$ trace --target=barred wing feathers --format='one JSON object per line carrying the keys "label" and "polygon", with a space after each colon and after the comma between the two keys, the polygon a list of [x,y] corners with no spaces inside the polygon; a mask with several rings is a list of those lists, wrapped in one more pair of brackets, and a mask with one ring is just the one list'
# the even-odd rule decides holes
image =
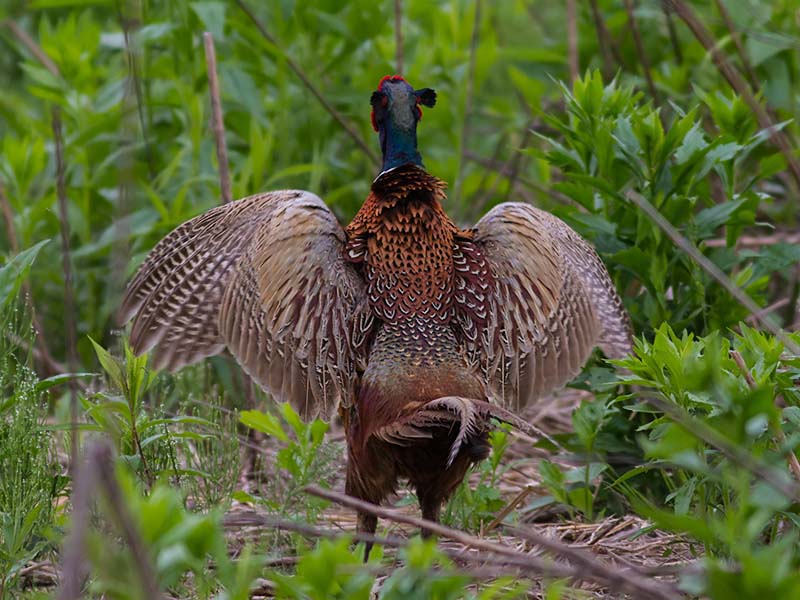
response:
{"label": "barred wing feathers", "polygon": [[302,191],[282,191],[248,197],[213,209],[176,228],[154,248],[129,286],[120,314],[123,323],[135,316],[130,342],[137,353],[154,350],[153,365],[172,371],[228,348],[247,373],[278,400],[291,402],[306,418],[317,415],[329,416],[341,401],[346,405],[352,402],[358,371],[364,367],[367,339],[372,323],[364,282],[344,256],[345,234],[335,217],[318,196]]}
{"label": "barred wing feathers", "polygon": [[[591,246],[564,223],[552,215],[522,203],[506,203],[497,206],[476,224],[471,239],[463,241],[461,251],[467,258],[464,268],[455,270],[464,291],[456,300],[458,322],[462,325],[471,358],[486,380],[494,400],[517,411],[529,402],[563,385],[579,373],[595,345],[600,345],[609,357],[618,357],[627,353],[632,345],[629,321],[606,268]],[[487,276],[474,276],[484,270]]]}

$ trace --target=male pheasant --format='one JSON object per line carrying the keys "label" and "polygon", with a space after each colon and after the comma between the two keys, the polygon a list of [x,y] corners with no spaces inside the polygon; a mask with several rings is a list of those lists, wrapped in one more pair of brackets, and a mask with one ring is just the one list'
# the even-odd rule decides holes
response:
{"label": "male pheasant", "polygon": [[[433,107],[437,95],[429,88],[414,90],[401,76],[384,77],[371,97],[373,126],[379,134],[384,163],[361,210],[344,230],[320,198],[306,191],[279,191],[255,195],[210,210],[176,228],[154,248],[129,286],[120,314],[124,323],[136,315],[130,341],[137,354],[153,349],[153,366],[173,370],[228,349],[247,373],[277,399],[291,402],[305,418],[339,412],[346,428],[348,447],[346,492],[377,504],[392,493],[402,478],[416,490],[423,516],[437,521],[441,506],[464,477],[469,465],[488,456],[490,418],[519,423],[513,412],[576,376],[596,344],[610,357],[624,356],[632,348],[629,321],[604,265],[590,245],[556,217],[521,202],[497,205],[470,230],[459,229],[444,211],[445,183],[423,169],[415,135],[423,106]],[[359,513],[357,529],[371,534],[376,530],[376,517]]]}

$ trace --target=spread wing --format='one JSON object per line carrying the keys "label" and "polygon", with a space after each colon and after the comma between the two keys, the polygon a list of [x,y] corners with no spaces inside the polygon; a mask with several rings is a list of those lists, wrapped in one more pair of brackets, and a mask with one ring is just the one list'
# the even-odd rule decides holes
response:
{"label": "spread wing", "polygon": [[460,240],[454,261],[456,269],[456,317],[471,358],[484,375],[495,401],[516,410],[533,400],[568,382],[580,371],[595,345],[599,345],[609,357],[626,355],[632,346],[629,320],[604,264],[590,245],[558,218],[525,204],[507,203],[496,207],[478,222],[471,237]]}
{"label": "spread wing", "polygon": [[245,198],[213,209],[179,226],[154,248],[130,284],[119,315],[123,323],[135,316],[130,341],[137,354],[153,350],[153,366],[175,370],[228,348],[247,373],[278,400],[291,402],[303,416],[328,415],[341,403],[352,403],[358,372],[364,367],[368,334],[373,324],[364,282],[344,256],[345,234],[334,215],[318,197],[306,191],[279,191]]}

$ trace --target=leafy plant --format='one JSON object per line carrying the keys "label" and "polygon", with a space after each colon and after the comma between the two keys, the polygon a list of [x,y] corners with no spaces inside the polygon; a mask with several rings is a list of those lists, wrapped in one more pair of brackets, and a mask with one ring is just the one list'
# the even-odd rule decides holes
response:
{"label": "leafy plant", "polygon": [[754,117],[739,98],[713,94],[700,94],[709,109],[714,133],[707,133],[702,122],[700,105],[685,111],[673,105],[671,112],[655,108],[631,87],[615,80],[606,85],[596,70],[575,81],[572,90],[560,85],[566,102],[567,117],[544,115],[545,121],[560,135],[543,137],[550,149],[541,155],[566,178],[553,186],[574,200],[579,207],[560,207],[554,210],[596,245],[609,261],[618,289],[632,290],[626,305],[638,330],[648,331],[665,321],[680,329],[687,327],[699,331],[733,326],[748,313],[627,198],[626,194],[639,194],[652,204],[696,246],[724,231],[725,247],[706,248],[707,257],[732,276],[734,282],[754,298],[763,300],[770,275],[800,259],[798,248],[782,247],[740,254],[733,248],[744,227],[755,225],[756,211],[772,200],[758,185],[761,178],[768,178],[775,172],[765,168],[754,173],[753,162],[780,165],[781,155],[762,148],[770,133],[758,130]]}
{"label": "leafy plant", "polygon": [[[191,513],[184,508],[184,499],[179,491],[164,484],[157,484],[148,495],[143,495],[137,483],[128,473],[128,468],[117,469],[117,477],[128,512],[134,519],[135,534],[141,537],[147,560],[152,560],[157,586],[162,590],[178,590],[197,598],[228,598],[232,600],[247,600],[250,596],[250,589],[259,570],[258,562],[247,547],[235,562],[229,556],[220,513],[213,511],[203,514]],[[96,531],[90,536],[88,555],[92,566],[91,593],[118,600],[144,598],[136,562],[129,547],[119,545],[109,538],[109,534]],[[213,560],[213,568],[208,567]]]}
{"label": "leafy plant", "polygon": [[264,493],[257,499],[238,493],[240,499],[256,500],[278,515],[303,514],[307,522],[313,522],[321,510],[327,505],[326,501],[309,496],[301,491],[309,484],[328,486],[343,454],[342,445],[326,442],[324,437],[329,425],[318,419],[305,424],[289,403],[282,403],[279,407],[279,416],[255,410],[242,411],[239,418],[243,424],[277,440],[281,447],[276,453],[274,465],[264,464],[269,470],[265,478]]}

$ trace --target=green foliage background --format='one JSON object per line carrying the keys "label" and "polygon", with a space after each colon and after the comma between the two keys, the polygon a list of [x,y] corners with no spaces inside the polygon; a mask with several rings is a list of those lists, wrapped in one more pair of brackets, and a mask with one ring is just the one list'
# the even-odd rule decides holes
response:
{"label": "green foliage background", "polygon": [[[69,487],[54,458],[69,396],[56,371],[106,372],[102,390],[80,396],[84,428],[109,435],[124,465],[123,488],[151,525],[183,498],[155,484],[162,476],[209,508],[225,508],[236,482],[221,475],[238,467],[230,407],[240,401],[242,384],[228,362],[220,358],[179,378],[153,378],[125,348],[114,316],[127,280],[148,251],[173,227],[221,202],[202,31],[214,34],[234,198],[281,187],[308,189],[320,195],[346,224],[367,194],[378,166],[297,74],[297,68],[375,155],[379,147],[369,121],[369,96],[382,76],[398,71],[394,1],[251,2],[255,21],[234,1],[5,0],[0,5],[0,170],[5,226],[0,229],[2,325],[4,330],[0,454],[5,475],[27,476],[14,459],[31,435],[48,442],[31,457],[29,497],[14,496],[15,486],[0,484],[0,510],[6,533],[0,536],[1,598],[26,562],[58,548],[67,518],[49,502]],[[800,440],[796,387],[798,365],[774,338],[738,324],[750,314],[629,201],[630,193],[644,198],[763,307],[781,301],[772,315],[775,325],[797,328],[798,244],[745,245],[741,236],[796,232],[799,185],[746,102],[733,93],[711,57],[681,20],[655,0],[631,3],[643,46],[637,49],[624,0],[577,1],[577,56],[582,78],[570,84],[566,5],[547,1],[403,0],[401,21],[403,73],[414,86],[436,88],[439,103],[426,111],[418,133],[426,168],[451,184],[446,210],[466,227],[499,201],[520,200],[550,209],[594,243],[613,275],[642,340],[625,380],[695,417],[777,471]],[[587,519],[633,510],[698,541],[710,557],[704,577],[685,582],[685,589],[723,599],[729,589],[752,595],[798,593],[797,510],[786,495],[757,485],[758,477],[651,405],[607,387],[617,379],[598,362],[575,384],[597,391],[598,401],[581,406],[574,416],[575,434],[558,440],[585,462],[568,473],[545,461],[539,469],[552,501]],[[798,0],[699,0],[689,5],[731,61],[760,85],[759,98],[798,156]],[[233,597],[246,597],[256,562],[227,563],[218,513],[186,514],[170,523],[171,536],[148,539],[155,556],[183,556],[159,573],[166,588],[190,570],[209,594],[221,586]],[[263,506],[284,516],[304,482],[327,479],[334,449],[323,450],[323,424],[305,425],[284,408],[280,417],[246,412],[245,423],[286,444],[277,460],[295,478],[274,488]],[[461,489],[446,518],[475,529],[503,505],[495,486],[506,438],[495,438],[496,459],[483,465],[476,493]],[[386,584],[384,597],[410,597],[433,584],[445,598],[463,595],[463,576],[426,584],[424,573],[443,559],[423,544],[406,549],[407,566]],[[363,573],[322,581],[275,576],[285,597],[330,597],[345,590],[365,595],[375,580]],[[53,115],[62,123],[73,312],[65,314],[62,228],[58,205]],[[321,562],[351,569],[358,562],[341,542],[322,545],[303,559],[307,575]],[[33,308],[38,339],[9,307],[22,294]],[[97,552],[98,572],[113,573],[129,558]],[[740,351],[757,384],[753,389],[728,354]],[[77,364],[68,364],[68,322],[77,329]],[[98,578],[92,591],[125,597],[112,580]],[[208,556],[225,565],[218,578],[203,572]],[[306,544],[281,538],[280,543],[304,554]],[[209,532],[215,543],[197,544],[195,531]],[[311,503],[299,510],[312,520],[321,507]],[[30,351],[44,346],[54,362]],[[790,556],[781,563],[770,558],[780,551]],[[597,15],[609,37],[598,36]]]}

